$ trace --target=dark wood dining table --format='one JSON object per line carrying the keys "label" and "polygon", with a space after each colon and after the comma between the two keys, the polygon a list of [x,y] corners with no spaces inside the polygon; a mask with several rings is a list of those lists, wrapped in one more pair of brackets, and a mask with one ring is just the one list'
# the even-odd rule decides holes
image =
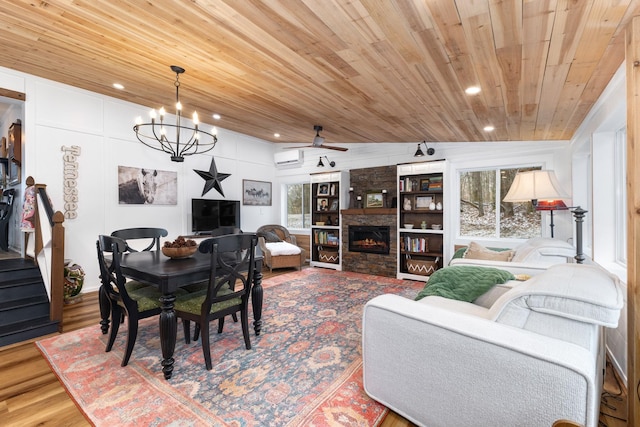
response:
{"label": "dark wood dining table", "polygon": [[[207,280],[209,276],[210,260],[211,255],[198,252],[188,258],[180,259],[172,259],[165,256],[159,251],[145,251],[124,254],[121,263],[122,272],[127,277],[137,281],[157,286],[162,293],[162,310],[160,314],[159,326],[162,355],[162,370],[166,379],[172,378],[177,331],[177,318],[174,310],[175,294],[178,288]],[[254,333],[259,336],[262,326],[262,302],[263,298],[262,279],[262,255],[259,251],[255,258],[255,271],[251,297],[254,319]],[[101,301],[101,324],[108,326],[108,319],[109,307],[102,307],[103,303],[108,305],[108,301]]]}

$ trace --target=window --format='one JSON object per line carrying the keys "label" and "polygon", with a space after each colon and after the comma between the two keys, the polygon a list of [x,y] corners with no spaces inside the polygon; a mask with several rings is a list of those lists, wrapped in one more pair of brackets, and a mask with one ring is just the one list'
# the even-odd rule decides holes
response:
{"label": "window", "polygon": [[616,247],[616,253],[615,255],[616,261],[625,266],[627,265],[627,203],[626,180],[627,176],[626,137],[626,129],[621,129],[616,132],[615,145],[615,168],[614,181],[616,198],[615,211],[615,226],[616,230],[615,234],[617,238],[615,243]]}
{"label": "window", "polygon": [[535,210],[531,202],[517,203],[506,203],[502,201],[509,189],[517,172],[540,169],[540,167],[531,167],[527,168],[507,169],[493,169],[466,171],[460,172],[460,237],[477,237],[525,239],[540,236],[541,232],[541,214]]}
{"label": "window", "polygon": [[310,183],[298,183],[294,184],[286,184],[287,204],[287,208],[286,227],[292,229],[299,229],[310,228],[310,222],[311,218],[310,211]]}

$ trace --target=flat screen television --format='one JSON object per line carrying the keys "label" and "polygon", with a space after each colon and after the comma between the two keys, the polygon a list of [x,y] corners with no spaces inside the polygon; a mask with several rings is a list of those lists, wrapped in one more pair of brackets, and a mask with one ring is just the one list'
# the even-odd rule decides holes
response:
{"label": "flat screen television", "polygon": [[240,202],[231,200],[192,199],[192,232],[202,234],[220,227],[228,226],[240,228]]}

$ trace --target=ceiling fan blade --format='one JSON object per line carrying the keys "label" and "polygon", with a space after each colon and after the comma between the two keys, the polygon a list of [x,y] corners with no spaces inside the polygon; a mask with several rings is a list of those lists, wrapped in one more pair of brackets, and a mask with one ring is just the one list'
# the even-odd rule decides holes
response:
{"label": "ceiling fan blade", "polygon": [[323,145],[320,147],[317,148],[322,148],[334,150],[339,151],[348,151],[348,148],[340,147],[331,146],[325,145]]}
{"label": "ceiling fan blade", "polygon": [[287,147],[283,147],[283,149],[292,149],[309,148],[314,148],[314,146],[312,145],[304,145],[306,146],[301,146]]}

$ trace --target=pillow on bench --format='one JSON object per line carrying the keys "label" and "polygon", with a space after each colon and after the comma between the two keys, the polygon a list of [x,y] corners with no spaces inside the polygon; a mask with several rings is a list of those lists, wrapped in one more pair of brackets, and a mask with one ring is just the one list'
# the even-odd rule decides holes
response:
{"label": "pillow on bench", "polygon": [[472,241],[469,245],[465,252],[463,253],[462,258],[469,259],[473,259],[497,261],[506,261],[508,262],[512,260],[515,254],[514,250],[503,249],[493,250],[485,247],[477,243]]}

